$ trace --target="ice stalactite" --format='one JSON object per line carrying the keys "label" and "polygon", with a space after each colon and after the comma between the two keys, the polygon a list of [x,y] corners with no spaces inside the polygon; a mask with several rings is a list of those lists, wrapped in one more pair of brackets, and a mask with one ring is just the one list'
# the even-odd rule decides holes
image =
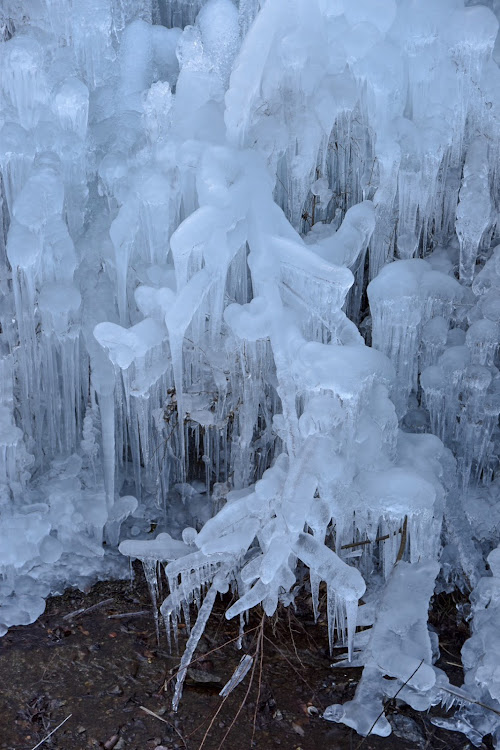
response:
{"label": "ice stalactite", "polygon": [[386,354],[395,364],[397,375],[397,390],[394,394],[394,399],[399,412],[403,415],[411,392],[418,389],[418,355],[421,345],[422,327],[436,316],[450,320],[455,304],[462,300],[462,288],[455,279],[433,269],[426,261],[417,259],[405,261],[397,261],[385,267],[369,285],[368,292],[372,317],[372,345]]}
{"label": "ice stalactite", "polygon": [[[345,709],[329,708],[330,717],[366,732],[389,694],[384,674],[394,675],[403,700],[420,709],[445,696],[446,680],[432,665],[426,617],[443,543],[441,587],[464,580],[480,589],[485,572],[482,555],[497,545],[500,284],[498,135],[500,131],[500,83],[496,16],[485,4],[448,0],[349,0],[81,0],[43,0],[26,15],[16,0],[7,0],[0,12],[0,371],[6,378],[0,387],[0,629],[35,618],[50,590],[120,570],[111,548],[120,543],[123,554],[142,559],[152,592],[160,604],[157,572],[164,563],[169,588],[161,609],[169,640],[181,616],[192,630],[174,700],[180,701],[183,676],[218,593],[230,586],[236,596],[227,617],[238,617],[260,603],[268,616],[293,600],[300,565],[309,568],[314,614],[318,615],[320,581],[327,585],[330,646],[345,641],[351,658],[366,668],[356,698]],[[477,604],[473,640],[481,639],[483,605]],[[399,606],[408,585],[418,593],[407,608]],[[386,734],[390,726],[381,719],[373,730]],[[190,626],[190,605],[198,607],[198,620]],[[390,631],[391,616],[397,618],[399,634]]]}
{"label": "ice stalactite", "polygon": [[13,409],[14,404],[13,397],[13,365],[11,357],[5,357],[0,363],[1,382],[0,399],[0,481],[1,505],[8,505],[25,486],[30,476],[29,468],[33,462],[33,457],[28,454],[25,447],[23,431],[15,425]]}
{"label": "ice stalactite", "polygon": [[484,236],[492,225],[492,208],[490,194],[488,160],[488,143],[484,137],[478,137],[472,143],[468,149],[464,167],[464,173],[459,195],[459,203],[457,208],[456,231],[460,244],[460,280],[467,284],[472,283],[477,257]]}

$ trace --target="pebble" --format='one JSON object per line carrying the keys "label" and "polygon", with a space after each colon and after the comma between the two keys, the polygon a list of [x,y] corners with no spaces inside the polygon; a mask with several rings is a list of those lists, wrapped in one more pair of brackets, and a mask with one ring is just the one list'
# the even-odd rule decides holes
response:
{"label": "pebble", "polygon": [[426,741],[424,736],[417,723],[410,717],[403,714],[393,714],[390,718],[390,722],[392,726],[394,735],[400,738],[411,742],[415,748],[415,750],[424,749],[426,745]]}

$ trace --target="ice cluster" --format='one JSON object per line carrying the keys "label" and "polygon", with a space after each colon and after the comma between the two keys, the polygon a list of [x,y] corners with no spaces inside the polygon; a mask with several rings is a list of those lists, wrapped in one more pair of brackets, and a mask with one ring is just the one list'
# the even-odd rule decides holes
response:
{"label": "ice cluster", "polygon": [[[128,557],[141,559],[152,594],[157,626],[175,641],[181,617],[189,631],[173,704],[179,704],[185,673],[219,593],[234,591],[227,618],[240,617],[258,604],[269,615],[292,602],[299,587],[309,586],[315,615],[319,615],[320,585],[326,585],[330,648],[347,645],[347,662],[365,667],[353,701],[326,709],[325,719],[343,722],[362,734],[391,732],[382,707],[395,694],[416,709],[456,702],[461,706],[449,724],[478,744],[490,732],[500,748],[500,650],[496,628],[499,606],[500,300],[500,54],[496,0],[122,0],[38,0],[4,0],[0,12],[0,632],[38,618],[47,595],[101,576],[124,575]],[[435,664],[436,648],[426,620],[436,584],[441,591],[462,584],[472,589],[472,636],[463,649],[465,684],[457,688]],[[224,690],[242,680],[251,665],[245,657]],[[160,600],[160,577],[168,581],[167,598]]]}

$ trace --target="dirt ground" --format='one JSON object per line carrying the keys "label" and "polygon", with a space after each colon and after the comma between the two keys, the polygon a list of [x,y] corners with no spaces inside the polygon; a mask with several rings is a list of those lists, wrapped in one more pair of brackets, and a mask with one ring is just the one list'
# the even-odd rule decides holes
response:
{"label": "dirt ground", "polygon": [[[270,749],[296,750],[460,750],[472,747],[463,735],[438,729],[432,725],[428,714],[419,714],[402,705],[389,713],[394,732],[389,738],[369,737],[363,740],[347,727],[322,720],[321,713],[326,706],[351,698],[360,675],[360,670],[333,668],[327,648],[326,621],[314,624],[306,601],[300,603],[296,613],[284,609],[275,619],[266,621],[262,631],[257,614],[250,622],[241,652],[236,647],[237,623],[225,621],[222,601],[201,641],[177,715],[170,710],[178,654],[171,657],[164,642],[157,644],[150,598],[139,567],[133,581],[97,583],[87,594],[72,590],[49,600],[45,614],[31,626],[13,628],[0,642],[0,748],[8,750],[31,750],[68,717],[41,747],[53,750],[82,750],[93,747],[108,750],[216,750]],[[456,625],[456,607],[452,596],[442,596],[434,603],[433,623],[439,632],[442,658],[439,664],[458,686],[461,682],[458,653],[467,633],[466,625]],[[261,631],[262,657],[255,660],[256,667],[224,702],[218,694],[245,652],[254,653]],[[180,649],[185,641],[185,630],[180,629]]]}

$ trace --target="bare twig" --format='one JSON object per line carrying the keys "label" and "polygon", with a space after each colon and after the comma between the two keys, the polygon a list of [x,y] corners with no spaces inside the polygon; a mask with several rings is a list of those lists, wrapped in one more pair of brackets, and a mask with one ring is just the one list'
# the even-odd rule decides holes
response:
{"label": "bare twig", "polygon": [[[249,686],[237,712],[218,749],[220,750],[226,738],[231,730],[243,707],[246,701],[253,682],[253,679],[257,661],[255,657],[256,657],[259,651],[259,643],[261,648],[262,646],[261,641],[263,633],[263,628],[264,618],[263,616],[261,623],[251,630],[259,629],[258,639],[254,655],[254,660],[250,678]],[[224,697],[210,721],[199,746],[198,750],[202,750],[205,743],[218,715],[219,715],[227,700],[230,694],[229,692]],[[189,737],[197,733],[202,726],[204,722],[193,731],[190,733]]]}
{"label": "bare twig", "polygon": [[291,640],[295,654],[296,657],[302,669],[304,669],[304,666],[300,657],[298,653],[291,625],[290,609],[289,607],[287,611],[288,617],[288,626]]}
{"label": "bare twig", "polygon": [[431,742],[433,741],[435,732],[435,728],[433,728],[433,730],[430,734],[427,732],[427,728],[424,721],[423,723],[422,721],[424,728],[425,732],[429,735],[425,745],[424,750],[429,750],[427,749],[431,747]]}
{"label": "bare twig", "polygon": [[40,679],[39,682],[43,682],[46,674],[49,669],[51,666],[56,656],[56,654],[54,654],[51,658],[48,663],[44,668],[44,670]]}
{"label": "bare twig", "polygon": [[[258,661],[254,658],[254,662],[252,668],[250,679],[247,690],[236,713],[233,718],[231,723],[226,731],[224,736],[219,745],[217,750],[221,750],[222,747],[238,718],[246,702],[252,686],[257,662]],[[262,652],[263,647],[264,629],[265,615],[262,618],[255,654],[255,658],[260,650]],[[208,729],[207,732],[199,749],[201,750],[208,733]]]}
{"label": "bare twig", "polygon": [[141,611],[113,614],[107,616],[107,619],[126,619],[134,617],[137,617],[145,615],[150,615],[150,610],[141,610]]}
{"label": "bare twig", "polygon": [[109,598],[91,606],[87,608],[82,608],[67,614],[61,619],[65,620],[69,620],[81,615],[89,613],[107,605],[114,602],[114,598]]}
{"label": "bare twig", "polygon": [[500,716],[500,711],[482,702],[467,696],[463,692],[458,690],[454,691],[451,689],[446,687],[440,686],[440,689],[456,697],[460,700],[463,700],[473,704],[477,705],[490,711]]}
{"label": "bare twig", "polygon": [[170,722],[151,710],[141,705],[140,704],[139,708],[149,715],[168,725]]}
{"label": "bare twig", "polygon": [[32,748],[32,750],[36,750],[38,748],[43,744],[59,729],[72,717],[72,714],[70,714],[56,727],[43,739],[36,745]]}
{"label": "bare twig", "polygon": [[[206,730],[201,743],[198,750],[202,750],[203,746],[212,727],[216,719],[223,707],[229,696],[228,693],[223,699],[212,718]],[[197,732],[200,727],[196,728],[195,732]]]}
{"label": "bare twig", "polygon": [[[382,536],[378,537],[374,540],[365,540],[357,542],[346,544],[341,546],[341,549],[349,549],[361,546],[388,540],[391,536],[390,533]],[[399,531],[393,533],[393,537],[402,532],[401,528]]]}
{"label": "bare twig", "polygon": [[[240,639],[240,634],[219,646],[211,650],[197,658],[190,661],[188,665],[186,665],[186,669],[191,667],[199,661],[207,659],[207,657],[216,652],[224,648],[228,645]],[[171,681],[176,678],[177,674],[181,669],[177,669],[168,679],[164,681],[162,688],[166,690],[166,688]],[[244,635],[247,635],[251,633],[260,628],[260,625],[257,625],[247,631]]]}
{"label": "bare twig", "polygon": [[[307,681],[300,672],[300,671],[296,669],[292,662],[288,659],[285,653],[268,637],[264,635],[264,639],[268,641],[278,652],[294,671],[302,682],[305,684],[310,691],[314,699],[317,700],[316,692]],[[317,702],[320,707],[323,708],[318,700]]]}
{"label": "bare twig", "polygon": [[307,639],[309,643],[312,647],[318,651],[320,650],[320,647],[314,638],[310,634],[306,629],[300,620],[299,621],[293,611],[292,612],[289,607],[288,610],[290,615],[290,619],[293,619],[295,626],[299,628],[302,633]]}
{"label": "bare twig", "polygon": [[[254,743],[254,739],[256,727],[257,714],[260,701],[262,682],[263,665],[264,643],[263,638],[261,636],[260,651],[260,662],[259,666],[258,689],[258,693],[256,701],[254,714],[252,734],[251,747],[253,747]],[[263,636],[263,629],[261,635]]]}
{"label": "bare twig", "polygon": [[155,718],[171,727],[176,733],[178,735],[184,746],[187,750],[187,744],[184,738],[180,732],[175,725],[170,721],[165,719],[158,714],[154,712],[146,707],[140,705],[139,708],[149,715]]}
{"label": "bare twig", "polygon": [[[450,651],[440,642],[439,645],[440,650],[443,651],[454,658],[455,658],[456,654],[455,654]],[[462,667],[464,666],[460,665],[461,668],[464,668]]]}
{"label": "bare twig", "polygon": [[[370,735],[381,717],[385,714],[386,704],[384,704],[384,707],[371,726],[366,736],[362,738],[361,742],[356,746],[355,750],[359,750]],[[390,700],[395,700],[400,693],[403,689],[414,676],[420,668],[424,662],[424,659],[422,659],[419,664],[413,672],[407,679],[400,687],[395,694]]]}
{"label": "bare twig", "polygon": [[396,561],[397,564],[403,557],[406,545],[407,540],[407,536],[408,516],[405,516],[403,525],[401,541]]}

